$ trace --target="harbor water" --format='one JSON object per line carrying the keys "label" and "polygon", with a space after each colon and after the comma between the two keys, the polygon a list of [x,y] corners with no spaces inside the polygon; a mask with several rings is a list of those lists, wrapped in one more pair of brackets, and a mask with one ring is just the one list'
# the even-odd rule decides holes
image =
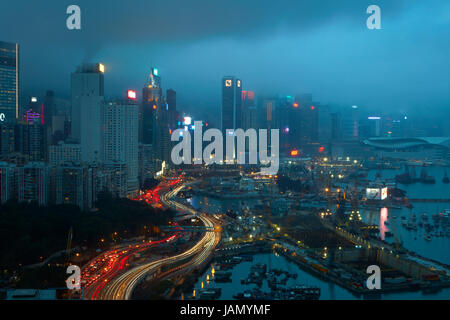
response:
{"label": "harbor water", "polygon": [[[419,220],[422,213],[426,213],[431,220],[432,214],[437,214],[446,209],[450,209],[450,203],[440,202],[413,202],[413,208],[392,208],[360,209],[363,221],[379,225],[381,239],[394,243],[394,237],[407,249],[427,258],[435,260],[450,265],[450,238],[443,236],[430,237],[429,241],[425,239],[425,231],[419,227],[417,231],[407,229],[402,225],[402,221],[410,218],[414,213]],[[320,299],[333,300],[361,299],[365,297],[358,297],[338,285],[324,281],[302,270],[295,264],[282,257],[270,253],[254,255],[254,262],[243,262],[235,266],[232,270],[232,282],[222,283],[206,282],[206,276],[211,274],[211,268],[207,269],[195,285],[196,290],[200,290],[202,281],[204,287],[210,286],[222,288],[220,299],[232,299],[233,295],[255,287],[257,285],[241,285],[240,280],[247,277],[253,264],[259,263],[270,264],[272,268],[279,268],[298,275],[297,280],[290,279],[288,285],[302,284],[321,288],[321,294]],[[408,198],[413,199],[450,199],[450,184],[445,184],[441,181],[447,168],[439,167],[427,167],[427,173],[436,178],[436,184],[426,184],[418,183],[407,185],[398,184],[398,188],[405,190]],[[212,213],[223,212],[229,209],[238,210],[238,201],[209,198],[202,196],[193,196],[189,201],[193,207]],[[385,299],[439,299],[450,300],[450,287],[433,293],[424,293],[420,291],[383,294],[374,298]],[[393,181],[395,175],[404,172],[397,170],[381,170],[382,180]],[[379,171],[373,170],[368,172],[367,179],[374,180]],[[269,291],[265,281],[261,289],[265,291]],[[392,232],[395,236],[385,236],[386,232]]]}

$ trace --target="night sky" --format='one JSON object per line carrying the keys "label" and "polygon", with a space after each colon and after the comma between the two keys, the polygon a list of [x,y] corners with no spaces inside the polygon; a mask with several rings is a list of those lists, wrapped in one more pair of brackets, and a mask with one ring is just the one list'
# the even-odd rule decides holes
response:
{"label": "night sky", "polygon": [[[82,61],[103,62],[107,69],[105,76],[106,96],[118,96],[128,88],[142,89],[151,66],[159,67],[164,89],[173,88],[178,92],[179,109],[214,114],[218,112],[221,98],[220,80],[225,74],[241,77],[245,89],[264,94],[296,94],[310,92],[317,102],[356,105],[372,109],[408,112],[428,110],[447,111],[450,106],[450,0],[421,1],[417,0],[342,0],[270,0],[187,1],[119,0],[72,1],[54,0],[2,0],[0,4],[0,40],[19,43],[21,47],[21,82],[24,94],[42,96],[46,89],[54,89],[58,96],[68,97],[70,92],[70,74]],[[71,31],[66,28],[66,9],[71,3],[81,6],[82,31]],[[372,4],[381,6],[382,30],[369,30],[366,26],[366,8]]]}

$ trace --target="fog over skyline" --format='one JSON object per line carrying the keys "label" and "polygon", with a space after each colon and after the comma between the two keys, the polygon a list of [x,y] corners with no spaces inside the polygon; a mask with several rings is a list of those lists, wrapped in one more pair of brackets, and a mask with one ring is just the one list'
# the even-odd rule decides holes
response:
{"label": "fog over skyline", "polygon": [[[312,93],[316,102],[363,106],[369,109],[404,112],[441,111],[450,109],[450,3],[445,0],[418,1],[312,0],[304,1],[232,0],[224,2],[212,1],[151,1],[147,0],[121,1],[28,1],[20,0],[0,3],[0,40],[19,43],[22,93],[42,96],[48,88],[56,91],[56,95],[68,97],[70,93],[70,74],[83,61],[95,62],[100,61],[106,65],[105,92],[106,96],[118,96],[131,87],[140,93],[152,66],[159,67],[163,89],[174,88],[178,95],[178,108],[196,113],[218,114],[221,102],[220,80],[223,76],[234,75],[242,79],[244,89],[254,91],[258,94],[289,94]],[[82,31],[71,31],[66,28],[66,8],[72,4],[80,5]],[[371,3],[381,7],[381,30],[370,30],[366,28],[367,8]]]}

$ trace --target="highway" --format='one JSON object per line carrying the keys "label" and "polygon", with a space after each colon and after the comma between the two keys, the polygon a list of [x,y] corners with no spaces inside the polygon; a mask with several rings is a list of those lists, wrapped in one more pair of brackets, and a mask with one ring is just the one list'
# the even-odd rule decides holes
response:
{"label": "highway", "polygon": [[128,260],[134,255],[141,252],[163,243],[171,241],[178,236],[178,231],[175,234],[164,239],[156,241],[148,241],[141,243],[135,243],[121,246],[106,252],[92,260],[83,267],[81,275],[85,298],[87,299],[97,300],[99,294],[108,281],[116,276],[126,268]]}
{"label": "highway", "polygon": [[[202,265],[212,254],[220,239],[220,232],[214,231],[206,232],[197,243],[189,249],[177,255],[150,262],[127,271],[120,275],[111,279],[108,277],[94,295],[94,299],[111,300],[127,300],[131,298],[133,291],[139,282],[146,277],[154,275],[158,276],[162,266],[183,261],[190,258],[189,262],[183,264],[182,268],[177,268],[177,273],[184,272],[188,272]],[[161,202],[166,206],[178,210],[185,211],[197,216],[201,220],[205,226],[218,230],[219,224],[217,220],[176,201],[171,199],[186,186],[184,184],[169,191],[161,196]]]}

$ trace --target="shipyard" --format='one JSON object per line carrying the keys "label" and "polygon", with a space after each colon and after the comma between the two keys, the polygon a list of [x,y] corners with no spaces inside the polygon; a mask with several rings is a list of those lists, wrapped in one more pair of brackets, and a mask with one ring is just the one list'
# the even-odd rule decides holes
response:
{"label": "shipyard", "polygon": [[[216,299],[223,296],[223,286],[234,283],[234,270],[241,265],[248,265],[248,271],[240,274],[237,281],[244,288],[227,296],[237,300],[260,299],[282,299],[311,300],[320,299],[322,293],[318,284],[302,283],[300,275],[285,270],[296,266],[303,272],[321,281],[334,283],[356,297],[372,297],[383,294],[400,294],[404,292],[421,292],[429,295],[450,287],[449,264],[439,262],[438,254],[427,257],[404,244],[404,237],[411,237],[417,242],[449,241],[450,233],[449,210],[445,209],[446,202],[443,198],[428,202],[437,203],[444,209],[434,212],[415,211],[417,204],[426,202],[408,194],[403,188],[405,181],[395,172],[410,165],[399,162],[387,164],[374,164],[354,159],[344,159],[336,161],[326,158],[317,161],[292,158],[281,163],[279,174],[271,176],[259,176],[249,168],[245,173],[230,170],[227,178],[204,178],[193,187],[184,188],[178,196],[179,200],[193,207],[213,213],[223,221],[223,243],[216,251],[214,258],[197,283],[197,296],[185,292],[184,298]],[[382,285],[380,290],[372,290],[366,287],[367,274],[366,270],[369,265],[379,265],[382,275]],[[427,164],[415,165],[422,168],[422,175],[426,180],[418,179],[415,184],[433,185],[427,169],[440,171],[442,184],[446,184],[446,169]],[[292,179],[285,171],[294,164],[301,167],[299,181],[305,181],[300,190],[289,190]],[[271,260],[284,259],[275,267],[271,265]],[[253,261],[256,256],[265,258],[260,262]],[[312,177],[313,181],[308,186],[307,181]],[[438,244],[435,250],[442,252]]]}

